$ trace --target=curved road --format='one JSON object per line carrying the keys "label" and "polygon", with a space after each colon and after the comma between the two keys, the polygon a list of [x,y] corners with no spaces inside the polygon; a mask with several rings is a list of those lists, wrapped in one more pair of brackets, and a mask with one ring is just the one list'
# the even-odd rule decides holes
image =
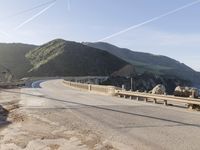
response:
{"label": "curved road", "polygon": [[[60,112],[63,114],[59,115],[52,119],[62,125],[67,126],[67,117],[74,116],[82,123],[82,128],[90,129],[103,139],[109,141],[115,145],[125,149],[136,149],[141,150],[145,149],[160,150],[164,149],[175,150],[179,149],[182,150],[199,150],[200,132],[200,113],[178,108],[174,108],[134,101],[122,99],[116,97],[112,97],[84,92],[66,87],[61,80],[51,80],[49,81],[39,81],[32,84],[35,89],[26,89],[21,93],[24,93],[24,101],[20,104],[27,109],[37,109],[42,111],[47,110],[50,112],[56,110],[57,113],[62,110],[67,110]],[[27,95],[34,95],[34,100],[30,98],[25,97]],[[38,100],[35,98],[38,97]],[[46,118],[50,117],[50,115]],[[73,122],[72,118],[71,122]]]}

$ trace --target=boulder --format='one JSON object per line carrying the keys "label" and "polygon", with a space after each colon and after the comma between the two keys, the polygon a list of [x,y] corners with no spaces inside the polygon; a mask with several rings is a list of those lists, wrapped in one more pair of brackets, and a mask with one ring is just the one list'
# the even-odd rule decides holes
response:
{"label": "boulder", "polygon": [[197,88],[191,87],[184,87],[178,86],[175,88],[174,95],[175,96],[185,97],[189,97],[198,98],[199,96],[199,90]]}
{"label": "boulder", "polygon": [[160,84],[159,84],[153,88],[151,93],[153,94],[157,94],[164,95],[166,93],[166,89],[164,85]]}

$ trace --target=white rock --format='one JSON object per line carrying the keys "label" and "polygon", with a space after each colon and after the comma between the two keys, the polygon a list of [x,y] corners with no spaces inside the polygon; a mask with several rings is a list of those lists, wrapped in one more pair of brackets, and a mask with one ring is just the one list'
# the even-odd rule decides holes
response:
{"label": "white rock", "polygon": [[166,89],[164,85],[159,84],[152,89],[152,94],[160,94],[161,95],[166,93]]}

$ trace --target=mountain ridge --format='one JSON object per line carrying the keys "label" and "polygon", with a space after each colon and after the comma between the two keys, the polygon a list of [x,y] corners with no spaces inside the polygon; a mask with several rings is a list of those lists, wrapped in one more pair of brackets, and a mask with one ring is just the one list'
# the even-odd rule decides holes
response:
{"label": "mountain ridge", "polygon": [[129,64],[127,62],[105,51],[103,51],[72,41],[67,41],[60,39],[56,39],[54,40],[42,45],[26,54],[26,58],[31,62],[32,66],[28,74],[32,76],[66,76],[64,75],[71,76],[98,75],[102,76],[103,75],[110,75],[114,72]]}
{"label": "mountain ridge", "polygon": [[98,42],[94,43],[86,42],[87,43],[83,43],[83,44],[96,48],[109,52],[114,55],[128,62],[136,67],[136,69],[137,73],[141,74],[145,72],[148,72],[153,73],[157,75],[173,75],[179,77],[183,79],[188,79],[195,83],[196,82],[200,83],[200,76],[198,72],[186,65],[185,64],[178,61],[169,57],[161,55],[153,55],[155,54],[141,52],[133,51],[129,49],[125,48],[121,48],[111,44],[103,42]]}
{"label": "mountain ridge", "polygon": [[[178,61],[166,56],[160,55],[156,55],[149,53],[139,52],[135,52],[125,48],[121,48],[108,43],[101,42],[99,43],[80,43],[72,41],[68,41],[61,39],[56,39],[44,44],[39,46],[35,45],[19,43],[0,43],[0,64],[4,65],[11,70],[17,78],[22,78],[28,76],[42,75],[41,73],[46,71],[50,73],[50,69],[44,69],[44,67],[49,61],[52,64],[45,67],[50,68],[54,66],[55,70],[51,75],[59,76],[60,75],[55,73],[56,69],[62,70],[61,63],[66,63],[66,58],[70,59],[70,57],[74,59],[73,62],[78,61],[84,67],[82,68],[79,65],[74,65],[74,69],[75,68],[82,69],[81,75],[88,75],[87,70],[83,71],[85,69],[89,69],[91,64],[97,65],[97,59],[100,63],[101,67],[101,71],[96,70],[94,66],[93,66],[89,74],[92,75],[98,72],[99,75],[102,70],[104,73],[101,75],[111,75],[111,74],[129,76],[136,73],[134,71],[138,74],[142,74],[146,72],[152,73],[156,75],[162,75],[173,76],[178,78],[180,77],[187,80],[192,80],[193,84],[194,83],[200,84],[200,73],[196,71],[184,64]],[[105,65],[103,62],[104,60],[103,56],[105,55],[115,59],[114,63],[113,63],[107,59],[104,59],[111,64],[111,66],[107,67],[107,71],[103,71]],[[64,69],[66,73],[62,72],[61,75],[75,75],[75,71],[73,73],[70,73],[70,68],[67,72],[66,65]],[[39,68],[41,69],[40,74],[37,75],[37,70]],[[99,54],[101,53],[100,58],[96,55],[94,55],[94,52]],[[57,60],[57,64],[54,59],[57,57],[61,60]],[[71,62],[68,65],[68,69],[71,65],[75,64]],[[89,59],[92,59],[93,63],[89,63]],[[90,53],[95,56],[96,60],[90,54]],[[80,48],[81,53],[77,53]],[[118,67],[115,67],[115,63],[117,63]],[[68,54],[64,52],[68,50]],[[84,55],[86,51],[87,57]],[[73,66],[71,68],[72,72],[73,72]],[[130,63],[132,67],[128,66]],[[118,61],[115,60],[119,60],[119,64]],[[82,50],[85,49],[85,51]],[[63,55],[63,57],[60,56]]]}
{"label": "mountain ridge", "polygon": [[25,76],[27,71],[28,71],[31,65],[28,60],[24,57],[26,53],[33,49],[37,47],[36,45],[27,44],[19,43],[0,43],[0,64],[4,66],[11,71],[15,78],[21,78]]}

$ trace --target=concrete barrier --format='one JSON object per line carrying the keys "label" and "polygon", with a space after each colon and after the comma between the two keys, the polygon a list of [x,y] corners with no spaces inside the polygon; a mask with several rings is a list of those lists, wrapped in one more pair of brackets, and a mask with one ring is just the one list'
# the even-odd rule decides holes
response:
{"label": "concrete barrier", "polygon": [[120,89],[114,86],[107,86],[101,85],[87,84],[74,82],[68,81],[63,81],[64,84],[70,87],[77,88],[81,90],[84,90],[92,92],[105,94],[108,95],[115,96],[116,90],[118,90]]}

